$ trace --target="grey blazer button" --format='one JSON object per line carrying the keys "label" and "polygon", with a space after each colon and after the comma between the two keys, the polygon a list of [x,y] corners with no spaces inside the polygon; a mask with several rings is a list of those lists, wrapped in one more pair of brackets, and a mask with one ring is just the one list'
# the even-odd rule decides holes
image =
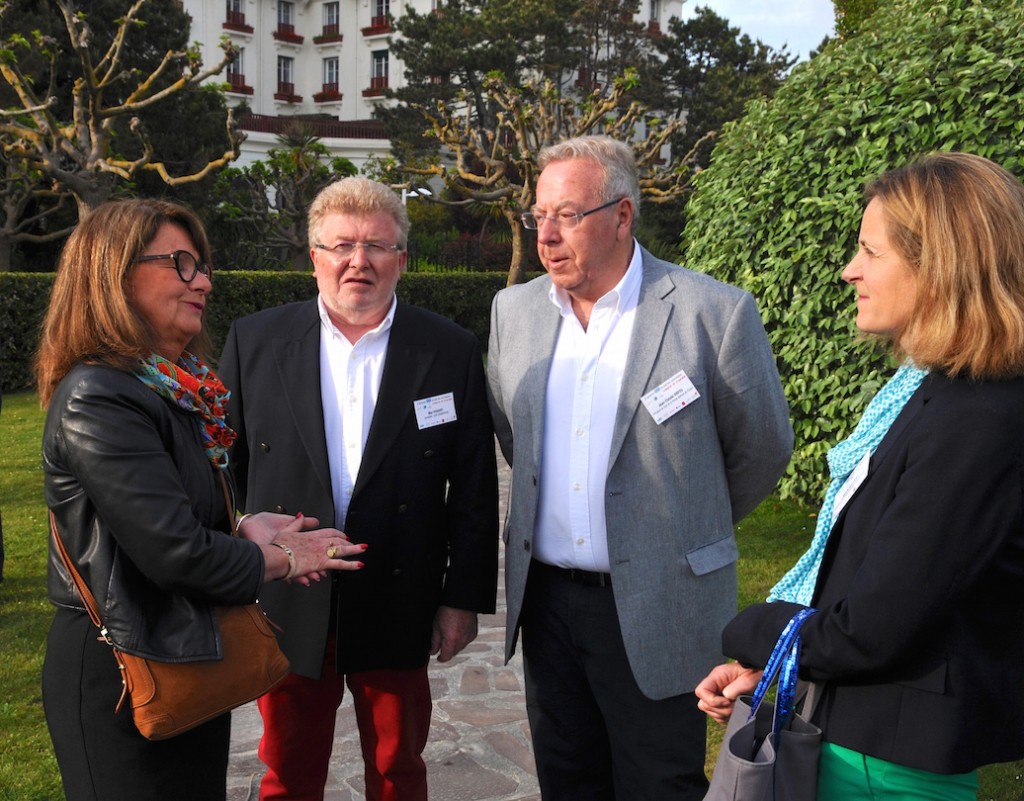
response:
{"label": "grey blazer button", "polygon": [[270,452],[271,448],[272,447],[268,444],[269,443],[264,442],[260,443],[260,449],[265,453],[266,453]]}
{"label": "grey blazer button", "polygon": [[398,513],[401,514],[405,513],[407,510],[407,505],[403,503],[398,505],[397,510]]}
{"label": "grey blazer button", "polygon": [[402,570],[397,568],[392,571],[392,576],[397,577],[401,575],[402,574]]}
{"label": "grey blazer button", "polygon": [[427,449],[423,454],[424,458],[432,458],[435,454],[434,450]]}
{"label": "grey blazer button", "polygon": [[284,514],[286,511],[284,507],[280,505],[278,505],[274,507],[274,512],[281,514]]}
{"label": "grey blazer button", "polygon": [[525,551],[529,552],[531,549],[531,545],[530,541],[524,541],[523,546]]}

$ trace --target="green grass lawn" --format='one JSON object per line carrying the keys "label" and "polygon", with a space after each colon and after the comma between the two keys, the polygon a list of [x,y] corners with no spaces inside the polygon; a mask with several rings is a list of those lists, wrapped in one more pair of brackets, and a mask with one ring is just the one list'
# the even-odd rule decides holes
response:
{"label": "green grass lawn", "polygon": [[[24,393],[4,397],[0,423],[0,507],[6,551],[4,579],[0,586],[0,689],[0,801],[59,801],[64,796],[43,717],[40,681],[46,634],[52,613],[46,598],[46,549],[48,536],[39,453],[43,415],[35,395]],[[771,498],[739,525],[737,534],[742,555],[739,566],[741,607],[763,599],[770,588],[806,547],[814,530],[814,516],[810,510]],[[1024,801],[1024,761],[982,769],[979,797],[983,801]],[[709,767],[713,766],[722,728],[709,723]]]}

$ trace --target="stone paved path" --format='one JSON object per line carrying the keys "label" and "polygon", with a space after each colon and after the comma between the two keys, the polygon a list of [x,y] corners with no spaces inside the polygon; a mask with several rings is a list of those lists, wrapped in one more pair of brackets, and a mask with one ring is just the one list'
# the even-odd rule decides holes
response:
{"label": "stone paved path", "polygon": [[[505,631],[504,578],[500,574],[497,614],[481,617],[479,636],[457,657],[443,666],[432,660],[429,671],[434,707],[430,738],[425,752],[431,801],[540,801],[525,710],[521,655],[517,655],[509,665],[502,664]],[[263,726],[254,702],[234,711],[227,801],[255,801],[263,768],[255,752]],[[338,715],[330,775],[324,801],[364,801],[362,764],[352,706],[347,694]],[[501,510],[498,518],[503,520],[510,471],[498,454]]]}

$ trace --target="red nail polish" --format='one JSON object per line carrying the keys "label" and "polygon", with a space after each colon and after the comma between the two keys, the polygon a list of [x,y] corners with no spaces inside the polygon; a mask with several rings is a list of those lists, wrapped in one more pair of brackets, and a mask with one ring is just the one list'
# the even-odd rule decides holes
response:
{"label": "red nail polish", "polygon": [[365,563],[359,562],[357,564],[359,568],[363,568]]}
{"label": "red nail polish", "polygon": [[368,547],[368,544],[362,544],[360,545],[361,549],[365,551]]}

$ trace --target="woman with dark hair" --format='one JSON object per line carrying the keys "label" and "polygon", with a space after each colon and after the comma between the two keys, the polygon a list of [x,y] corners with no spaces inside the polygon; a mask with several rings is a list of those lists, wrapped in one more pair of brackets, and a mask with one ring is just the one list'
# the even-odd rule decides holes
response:
{"label": "woman with dark hair", "polygon": [[[264,582],[283,579],[309,584],[332,570],[359,568],[360,563],[339,558],[363,553],[335,529],[312,530],[316,519],[270,514],[246,515],[238,526],[240,537],[230,536],[233,514],[222,482],[234,433],[224,422],[225,389],[206,364],[205,308],[212,286],[209,243],[198,218],[182,207],[156,199],[106,203],[85,217],[66,243],[59,262],[35,365],[40,399],[48,411],[42,444],[46,500],[69,556],[96,599],[108,638],[121,650],[163,661],[182,662],[220,658],[222,645],[211,606],[254,603]],[[114,714],[123,687],[113,654],[91,621],[66,569],[51,543],[49,597],[57,609],[48,640],[43,673],[44,709],[68,801],[225,799],[230,717],[228,713],[169,740],[147,741],[134,726],[129,703]]]}
{"label": "woman with dark hair", "polygon": [[1024,655],[1024,208],[1024,187],[1012,174],[984,157],[944,152],[883,174],[868,185],[858,252],[841,276],[857,291],[857,328],[889,343],[901,366],[868,406],[852,435],[828,453],[831,481],[810,548],[773,590],[768,602],[745,608],[723,632],[723,652],[739,661],[718,667],[696,688],[700,707],[719,722],[727,719],[737,696],[749,693],[787,621],[805,606],[819,609],[801,627],[800,675],[818,686],[819,700],[813,719],[823,729],[818,798],[839,801],[882,799],[957,801],[976,798],[978,766],[1024,757],[1024,696],[1018,686]]}

